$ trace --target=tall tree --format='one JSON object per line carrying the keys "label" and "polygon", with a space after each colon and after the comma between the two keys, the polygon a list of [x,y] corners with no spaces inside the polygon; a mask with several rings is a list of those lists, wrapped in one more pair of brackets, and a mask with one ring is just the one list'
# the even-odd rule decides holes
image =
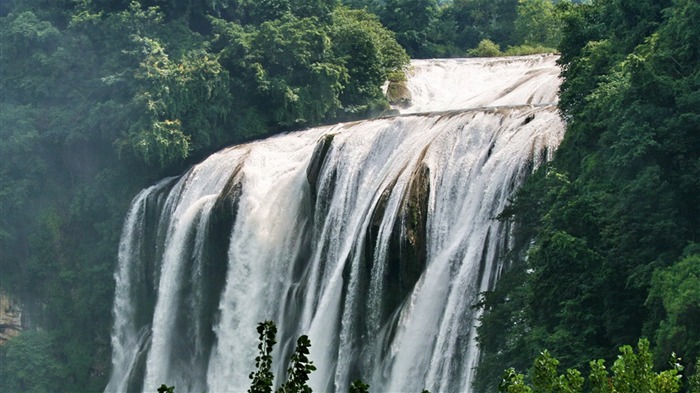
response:
{"label": "tall tree", "polygon": [[473,49],[483,39],[489,39],[503,46],[519,43],[515,35],[514,24],[517,17],[518,0],[498,0],[494,1],[484,0],[455,0],[452,5],[455,20],[457,28],[457,46]]}
{"label": "tall tree", "polygon": [[429,28],[436,18],[438,14],[438,7],[435,0],[387,0],[379,12],[382,23],[388,28],[396,33],[397,40],[407,51],[411,56],[419,58],[424,57],[429,54],[427,46],[429,39]]}

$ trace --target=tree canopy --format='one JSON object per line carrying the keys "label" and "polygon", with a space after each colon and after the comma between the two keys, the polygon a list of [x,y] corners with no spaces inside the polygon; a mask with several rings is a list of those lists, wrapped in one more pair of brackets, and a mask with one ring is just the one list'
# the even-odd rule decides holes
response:
{"label": "tree canopy", "polygon": [[689,323],[697,326],[700,301],[694,289],[700,287],[700,279],[690,265],[696,266],[700,199],[700,133],[700,94],[700,29],[692,23],[700,14],[700,5],[694,0],[652,1],[602,1],[562,7],[564,29],[560,49],[564,80],[560,94],[560,109],[567,122],[567,133],[554,159],[531,177],[502,217],[516,221],[522,246],[512,257],[513,266],[494,291],[484,294],[485,312],[479,334],[484,353],[478,384],[494,380],[497,366],[507,362],[521,368],[540,350],[547,347],[567,367],[582,367],[589,358],[613,358],[615,347],[645,336],[651,339],[657,358],[677,350],[687,371],[692,372],[698,353],[698,335],[687,328]]}
{"label": "tree canopy", "polygon": [[[56,391],[101,391],[109,372],[109,336],[114,285],[113,276],[121,224],[131,197],[141,188],[164,176],[182,172],[185,168],[222,147],[279,132],[380,113],[389,107],[380,87],[390,73],[402,70],[409,60],[406,53],[372,13],[348,10],[332,0],[270,1],[225,0],[59,1],[28,0],[2,2],[0,13],[0,154],[3,160],[0,169],[0,286],[20,299],[33,328],[45,329],[40,348],[51,348],[42,359],[4,355],[3,367],[22,369],[39,360],[66,365],[56,372],[48,370],[31,381],[7,378],[27,390],[41,389],[49,380]],[[0,348],[5,355],[19,347]]]}
{"label": "tree canopy", "polygon": [[589,361],[590,371],[587,384],[579,369],[569,369],[563,374],[558,374],[559,361],[545,350],[535,359],[529,378],[532,384],[525,383],[525,375],[516,373],[512,368],[505,371],[499,387],[500,392],[515,393],[542,392],[559,393],[580,393],[584,392],[609,393],[640,393],[644,392],[667,393],[675,393],[680,390],[683,367],[677,363],[677,359],[672,358],[670,368],[659,372],[655,372],[648,340],[639,340],[637,354],[628,344],[619,348],[620,354],[610,368],[613,373],[611,376],[605,365],[605,361],[601,359]]}

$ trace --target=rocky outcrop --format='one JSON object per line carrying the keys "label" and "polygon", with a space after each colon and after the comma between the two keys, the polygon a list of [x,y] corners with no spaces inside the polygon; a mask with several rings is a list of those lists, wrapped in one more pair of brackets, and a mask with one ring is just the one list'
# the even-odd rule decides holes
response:
{"label": "rocky outcrop", "polygon": [[327,155],[331,147],[335,134],[326,134],[317,143],[310,162],[306,172],[312,200],[312,203],[316,201],[318,189],[318,182],[321,171]]}
{"label": "rocky outcrop", "polygon": [[412,96],[410,91],[407,86],[406,81],[391,81],[388,86],[386,95],[388,100],[391,105],[397,106],[403,108],[409,107],[412,102]]}
{"label": "rocky outcrop", "polygon": [[13,299],[9,295],[2,291],[0,291],[0,345],[2,345],[12,338],[20,334],[23,328],[21,320],[22,314],[21,306]]}
{"label": "rocky outcrop", "polygon": [[[401,202],[398,219],[395,221],[388,247],[386,271],[384,279],[384,285],[385,291],[382,296],[382,311],[381,320],[383,324],[392,315],[411,292],[425,267],[427,259],[426,232],[430,186],[430,168],[426,165],[421,163],[415,170],[411,177],[411,181]],[[385,213],[386,205],[394,185],[392,183],[382,194],[373,214],[372,219],[372,224],[369,228],[365,245],[366,260],[372,262],[382,217]],[[367,271],[371,270],[371,265],[367,265]]]}
{"label": "rocky outcrop", "polygon": [[399,260],[392,260],[396,265],[390,267],[390,271],[395,271],[394,276],[399,278],[396,284],[399,293],[408,294],[412,289],[423,271],[427,260],[426,233],[428,206],[430,191],[430,169],[426,164],[420,164],[413,173],[411,183],[402,201],[400,213],[401,220],[397,220],[397,224],[403,227],[396,226],[393,233],[395,237],[393,240],[398,247],[397,253]]}

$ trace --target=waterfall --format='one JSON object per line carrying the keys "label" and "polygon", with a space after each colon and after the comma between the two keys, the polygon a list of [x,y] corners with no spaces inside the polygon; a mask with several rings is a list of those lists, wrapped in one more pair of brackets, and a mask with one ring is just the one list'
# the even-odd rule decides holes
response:
{"label": "waterfall", "polygon": [[492,286],[502,268],[502,257],[510,246],[510,225],[495,219],[523,180],[553,154],[565,131],[556,107],[559,82],[556,57],[539,55],[513,58],[413,61],[407,84],[414,104],[396,116],[315,128],[229,148],[212,155],[180,177],[165,180],[137,195],[126,218],[119,251],[114,312],[112,375],[106,391],[155,391],[160,384],[176,385],[176,392],[245,392],[249,386],[257,351],[256,323],[271,319],[278,325],[278,343],[273,353],[276,384],[281,382],[298,335],[309,334],[312,344],[310,357],[318,369],[311,374],[311,387],[318,392],[346,392],[351,381],[361,377],[375,391],[399,392],[426,389],[436,392],[468,392],[479,355],[475,340],[478,295]]}

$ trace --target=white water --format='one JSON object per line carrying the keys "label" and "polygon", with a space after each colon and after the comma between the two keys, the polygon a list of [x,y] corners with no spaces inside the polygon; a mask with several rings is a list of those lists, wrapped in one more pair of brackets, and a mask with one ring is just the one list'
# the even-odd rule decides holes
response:
{"label": "white water", "polygon": [[[346,391],[351,380],[361,377],[376,391],[469,391],[479,352],[474,339],[477,315],[472,306],[500,271],[499,257],[507,248],[507,225],[494,219],[526,176],[556,149],[565,130],[554,106],[559,79],[554,56],[529,56],[524,58],[416,61],[409,84],[415,104],[406,113],[452,110],[448,113],[423,113],[311,129],[221,151],[190,170],[174,185],[163,184],[144,191],[136,198],[126,220],[120,248],[113,338],[113,374],[106,391],[142,390],[151,393],[162,383],[176,386],[177,392],[244,392],[248,389],[257,349],[256,324],[269,318],[278,324],[280,342],[273,352],[278,383],[298,334],[308,334],[312,340],[311,357],[318,369],[310,376],[314,391]],[[310,185],[306,174],[318,143],[331,140],[316,182]],[[224,200],[234,212],[222,237],[214,222],[221,217]],[[411,184],[427,183],[426,195],[416,195]],[[418,237],[419,259],[405,249]],[[157,203],[145,204],[148,197],[167,192]],[[154,234],[151,244],[141,239],[147,230]],[[223,238],[227,252],[214,254]],[[425,230],[416,229],[415,222],[423,220]],[[415,207],[426,211],[422,218]]]}
{"label": "white water", "polygon": [[[519,57],[430,60],[413,60],[409,73],[408,88],[412,95],[412,105],[401,113],[415,113],[454,110],[472,108],[500,106],[556,104],[558,102],[559,70],[556,64],[557,56],[547,56],[536,55]],[[465,72],[465,70],[478,70],[478,72]]]}

